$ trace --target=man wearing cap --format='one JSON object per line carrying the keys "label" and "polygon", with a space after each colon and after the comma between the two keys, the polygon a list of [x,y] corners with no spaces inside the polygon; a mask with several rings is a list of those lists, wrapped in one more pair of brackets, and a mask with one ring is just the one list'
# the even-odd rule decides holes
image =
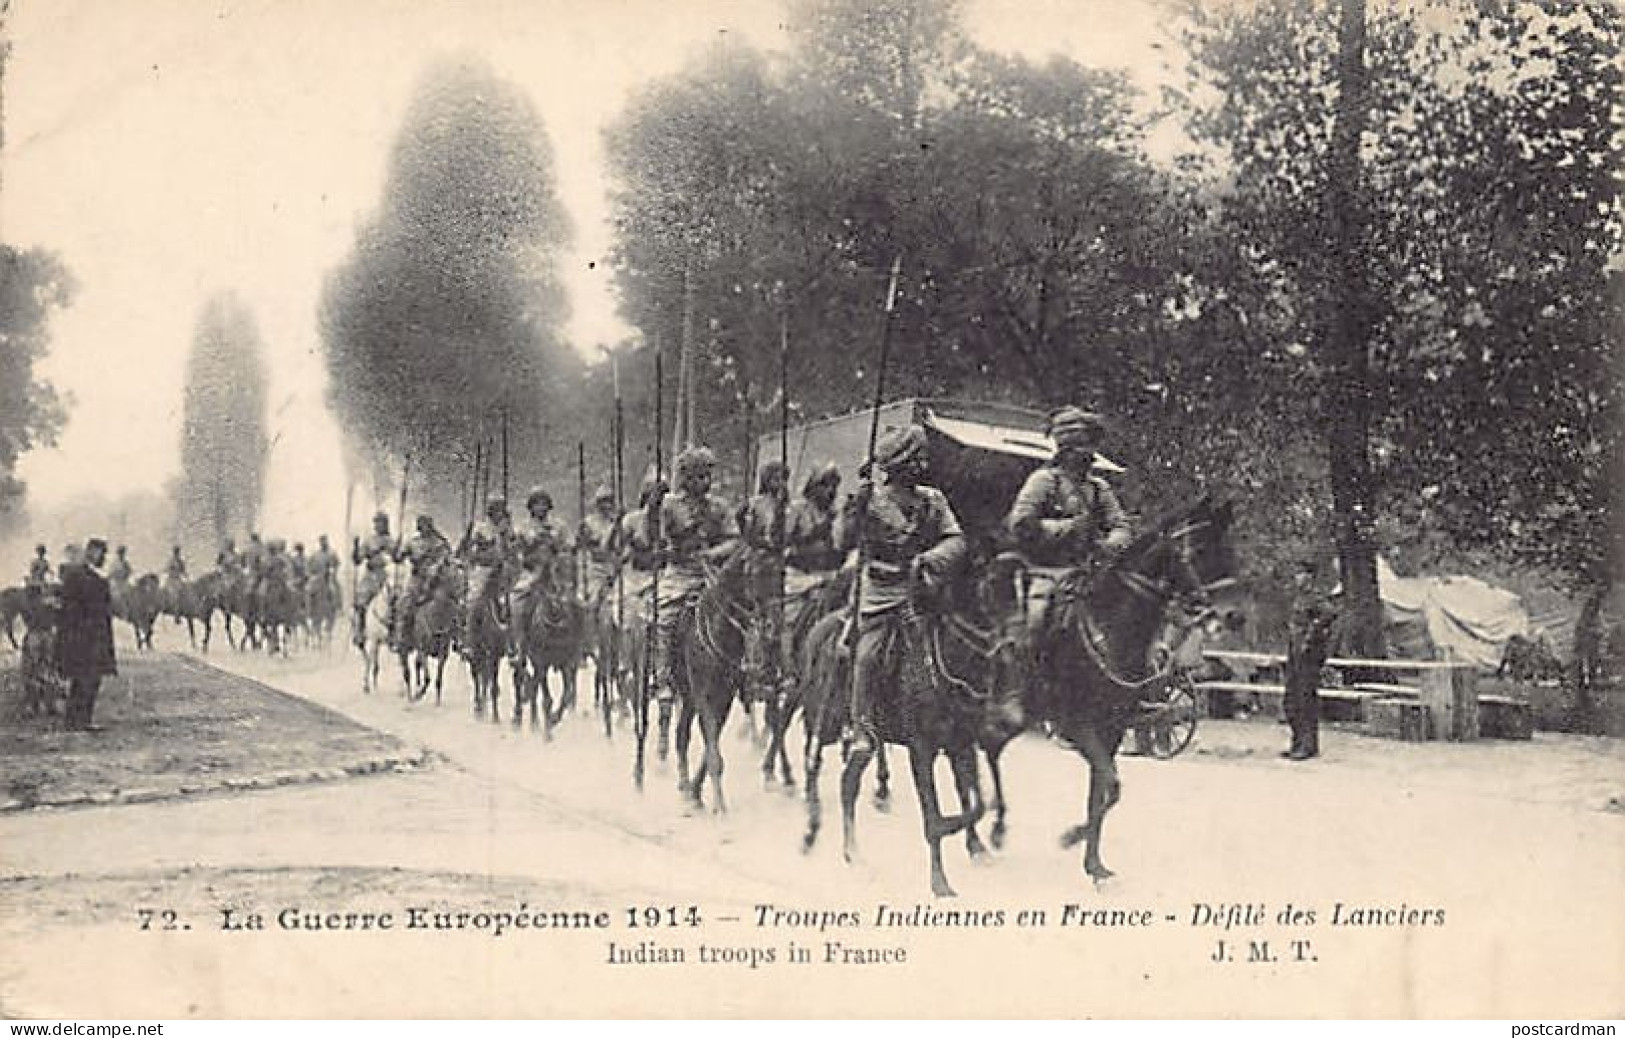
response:
{"label": "man wearing cap", "polygon": [[957,518],[943,493],[929,484],[928,443],[924,431],[917,424],[887,433],[876,446],[875,461],[886,477],[878,487],[865,480],[846,505],[837,528],[837,547],[855,546],[860,534],[868,556],[862,579],[854,665],[851,743],[854,752],[872,751],[876,741],[872,711],[876,691],[898,682],[902,643],[898,637],[904,624],[918,619],[913,608],[916,592],[940,592],[963,561],[968,550]]}
{"label": "man wearing cap", "polygon": [[433,518],[425,513],[416,517],[416,531],[408,541],[393,552],[395,563],[409,563],[410,573],[395,632],[397,643],[402,644],[412,630],[417,609],[430,598],[437,583],[442,579],[445,566],[451,555],[451,545],[435,526]]}
{"label": "man wearing cap", "polygon": [[536,604],[543,595],[556,588],[568,572],[564,563],[572,551],[570,536],[564,524],[551,514],[553,504],[550,492],[539,486],[531,489],[526,498],[527,519],[514,527],[513,536],[518,571],[512,594],[513,619],[510,632],[510,651],[516,661],[521,654],[525,635]]}
{"label": "man wearing cap", "polygon": [[95,537],[86,543],[82,561],[63,566],[57,645],[58,670],[69,682],[70,689],[65,717],[67,727],[74,730],[91,730],[95,702],[102,679],[117,673],[112,627],[111,590],[100,570],[106,559],[107,546],[104,540]]}
{"label": "man wearing cap", "polygon": [[364,636],[366,611],[372,600],[387,584],[388,568],[396,547],[395,539],[391,534],[389,516],[380,510],[373,518],[373,531],[366,539],[356,538],[352,546],[352,563],[363,570],[356,587],[356,599],[354,603],[354,642],[360,648]]}
{"label": "man wearing cap", "polygon": [[505,606],[508,581],[511,570],[514,530],[505,499],[498,497],[487,502],[485,516],[471,527],[460,552],[468,573],[467,595],[465,615],[465,645],[475,645],[478,623],[477,618],[495,596],[499,611]]}
{"label": "man wearing cap", "polygon": [[659,578],[658,624],[655,634],[655,674],[659,677],[658,696],[665,703],[674,696],[673,674],[676,663],[671,637],[680,614],[689,608],[704,586],[707,564],[715,561],[732,548],[739,532],[732,512],[711,491],[715,457],[707,447],[687,447],[675,460],[676,495],[668,495],[661,484],[656,484],[645,520],[645,537],[654,546],[661,568]]}
{"label": "man wearing cap", "polygon": [[1050,594],[1061,575],[1105,553],[1121,550],[1132,538],[1127,517],[1106,481],[1090,474],[1103,427],[1099,417],[1075,407],[1065,407],[1051,415],[1048,433],[1056,445],[1053,458],[1029,475],[1008,514],[1005,525],[1024,554],[1035,577],[1028,598],[1028,619],[1035,626],[1043,615]]}

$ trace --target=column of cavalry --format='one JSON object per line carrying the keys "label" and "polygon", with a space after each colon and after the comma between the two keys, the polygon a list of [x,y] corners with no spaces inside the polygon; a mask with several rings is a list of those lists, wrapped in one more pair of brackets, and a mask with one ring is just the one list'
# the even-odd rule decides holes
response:
{"label": "column of cavalry", "polygon": [[[284,655],[296,647],[322,647],[329,644],[340,612],[339,560],[323,534],[315,551],[307,555],[303,543],[295,543],[290,551],[285,540],[251,534],[242,551],[228,538],[208,571],[192,575],[180,546],[174,546],[161,572],[137,572],[125,545],[119,545],[106,567],[114,614],[132,628],[139,649],[151,650],[154,630],[162,616],[171,617],[176,625],[185,625],[191,647],[208,650],[217,617],[222,621],[231,647],[241,650],[260,649]],[[23,584],[0,591],[0,624],[15,648],[15,622],[20,619],[30,628],[50,629],[57,575],[45,545],[38,545]],[[72,546],[64,554],[64,564],[76,561]]]}
{"label": "column of cavalry", "polygon": [[[593,709],[607,736],[629,721],[635,783],[643,783],[648,735],[664,761],[674,741],[678,783],[685,798],[724,811],[722,732],[736,704],[767,748],[760,765],[766,783],[795,784],[788,748],[799,718],[807,807],[804,847],[813,847],[821,826],[820,773],[825,747],[840,744],[844,853],[854,852],[857,791],[867,763],[879,759],[884,797],[886,744],[906,748],[924,819],[933,891],[952,893],[940,857],[942,839],[962,832],[972,855],[986,852],[976,826],[990,805],[995,847],[1006,835],[1000,752],[1021,731],[1038,725],[1082,756],[1090,767],[1085,816],[1063,839],[1083,846],[1084,866],[1097,879],[1109,876],[1100,851],[1103,821],[1122,791],[1115,756],[1126,730],[1154,715],[1170,675],[1152,666],[1157,651],[1209,616],[1208,591],[1230,579],[1229,507],[1199,497],[1133,529],[1106,481],[1090,469],[1104,428],[1096,415],[1064,407],[1039,432],[1054,454],[1013,470],[1008,487],[972,480],[976,500],[959,509],[968,481],[934,445],[937,433],[910,421],[877,437],[845,494],[838,462],[802,464],[794,486],[784,459],[759,464],[753,495],[728,503],[716,491],[718,462],[703,445],[682,449],[666,474],[651,469],[630,508],[621,506],[613,477],[589,497],[579,480],[574,524],[561,521],[547,487],[529,490],[513,517],[506,498],[492,498],[454,546],[425,514],[409,539],[393,536],[388,514],[375,515],[373,533],[352,543],[355,642],[363,649],[363,690],[374,691],[385,649],[399,657],[404,694],[418,701],[432,684],[439,705],[444,664],[456,652],[470,669],[474,715],[551,732],[577,704],[576,677],[591,660]],[[936,755],[950,759],[960,810],[945,814],[934,785]],[[991,805],[980,789],[983,761],[993,778]],[[697,729],[704,748],[691,769],[688,749]]]}

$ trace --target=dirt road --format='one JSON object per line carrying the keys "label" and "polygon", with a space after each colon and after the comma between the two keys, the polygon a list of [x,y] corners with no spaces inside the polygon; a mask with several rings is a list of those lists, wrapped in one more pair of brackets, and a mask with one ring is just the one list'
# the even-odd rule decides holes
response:
{"label": "dirt road", "polygon": [[[1403,744],[1329,731],[1322,761],[1300,766],[1276,759],[1284,732],[1269,723],[1207,723],[1194,749],[1174,761],[1124,760],[1125,797],[1107,829],[1106,859],[1121,875],[1096,888],[1054,837],[1082,816],[1084,768],[1070,753],[1034,736],[1006,754],[1013,826],[1008,846],[988,864],[971,864],[957,842],[947,859],[960,899],[932,902],[911,785],[900,757],[892,812],[861,811],[859,862],[840,861],[834,752],[825,773],[826,830],[816,849],[801,853],[804,810],[800,797],[762,787],[754,750],[737,723],[728,736],[727,815],[685,811],[668,766],[655,765],[641,795],[631,786],[629,738],[606,741],[594,718],[572,717],[553,740],[474,719],[460,673],[450,680],[444,706],[407,705],[391,690],[363,697],[355,658],[273,661],[216,654],[210,658],[439,755],[428,771],[195,801],[0,817],[0,935],[28,951],[0,967],[0,1010],[33,1015],[202,1016],[995,1014],[1136,1015],[1616,1015],[1625,1009],[1625,814],[1608,808],[1625,794],[1625,755],[1617,741],[1541,736],[1533,743]],[[494,916],[524,914],[520,906],[607,918],[580,929],[491,930]],[[312,932],[301,923],[364,913],[393,915],[392,929]],[[415,908],[487,917],[452,931],[410,926]],[[224,929],[258,914],[265,930]],[[117,963],[88,977],[75,962]]]}

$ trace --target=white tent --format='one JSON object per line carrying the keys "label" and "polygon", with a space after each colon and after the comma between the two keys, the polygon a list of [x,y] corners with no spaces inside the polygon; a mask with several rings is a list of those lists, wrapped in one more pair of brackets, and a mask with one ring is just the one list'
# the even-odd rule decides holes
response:
{"label": "white tent", "polygon": [[1378,558],[1379,593],[1384,605],[1388,639],[1392,648],[1402,655],[1416,657],[1447,656],[1493,669],[1499,664],[1507,641],[1514,635],[1530,636],[1530,617],[1518,595],[1469,576],[1399,577],[1385,559]]}

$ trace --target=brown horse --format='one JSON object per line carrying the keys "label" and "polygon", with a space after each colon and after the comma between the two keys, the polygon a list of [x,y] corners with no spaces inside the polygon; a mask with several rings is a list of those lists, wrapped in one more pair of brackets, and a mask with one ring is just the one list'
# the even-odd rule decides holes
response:
{"label": "brown horse", "polygon": [[[747,546],[733,550],[711,574],[692,606],[678,615],[672,641],[678,655],[673,675],[680,707],[676,731],[679,788],[696,807],[703,806],[703,786],[710,778],[715,811],[727,810],[721,784],[724,765],[720,747],[722,732],[735,699],[748,704],[749,688],[748,640],[751,628],[777,593],[776,568],[772,554]],[[687,762],[694,722],[698,721],[705,749],[700,767],[691,776]]]}
{"label": "brown horse", "polygon": [[[1084,845],[1084,870],[1098,881],[1114,875],[1102,861],[1100,849],[1104,819],[1121,797],[1122,784],[1114,758],[1129,727],[1155,713],[1171,672],[1151,669],[1152,644],[1176,598],[1205,602],[1208,589],[1228,582],[1234,567],[1227,540],[1232,514],[1230,506],[1204,497],[1154,523],[1106,567],[1094,575],[1078,570],[1065,577],[1057,588],[1030,650],[1021,704],[1027,723],[1044,723],[1087,761],[1090,771],[1085,822],[1064,832],[1062,846]],[[984,732],[984,741],[995,768],[1000,748],[997,732]]]}
{"label": "brown horse", "polygon": [[427,601],[419,605],[413,615],[412,629],[405,645],[411,656],[412,670],[411,701],[421,700],[427,695],[432,670],[436,707],[441,704],[444,672],[458,623],[458,610],[453,589],[448,582],[436,582]]}
{"label": "brown horse", "polygon": [[187,627],[189,643],[194,648],[199,647],[195,628],[199,623],[203,626],[202,651],[207,652],[212,636],[213,615],[222,609],[222,590],[227,580],[216,572],[203,575],[194,580],[181,582],[173,591],[167,606],[169,612],[177,622],[184,621]]}
{"label": "brown horse", "polygon": [[[881,681],[873,691],[872,721],[881,741],[907,747],[929,852],[931,889],[938,896],[954,895],[942,865],[941,841],[973,824],[984,811],[977,770],[977,739],[996,685],[1001,649],[960,633],[978,621],[974,583],[961,577],[944,594],[916,587],[912,599],[899,615],[886,650],[896,668],[896,681]],[[837,611],[818,621],[809,633],[802,655],[808,821],[802,848],[811,850],[820,831],[822,810],[818,786],[824,748],[841,738],[850,718],[851,662],[845,636],[846,613]],[[855,854],[855,808],[861,780],[873,752],[851,749],[842,774],[843,853],[849,862]],[[939,801],[934,766],[938,754],[948,757],[963,808],[958,815],[944,815]]]}
{"label": "brown horse", "polygon": [[118,614],[133,628],[138,649],[151,651],[154,626],[162,606],[162,595],[158,575],[149,573],[142,576],[126,588],[119,602]]}
{"label": "brown horse", "polygon": [[[526,629],[520,633],[520,651],[513,664],[515,701],[513,726],[520,727],[527,704],[533,729],[540,722],[547,737],[551,737],[553,729],[576,701],[576,681],[584,653],[584,608],[569,590],[561,589],[557,583],[546,583],[537,592]],[[554,670],[560,675],[560,698],[555,710],[549,677]]]}

